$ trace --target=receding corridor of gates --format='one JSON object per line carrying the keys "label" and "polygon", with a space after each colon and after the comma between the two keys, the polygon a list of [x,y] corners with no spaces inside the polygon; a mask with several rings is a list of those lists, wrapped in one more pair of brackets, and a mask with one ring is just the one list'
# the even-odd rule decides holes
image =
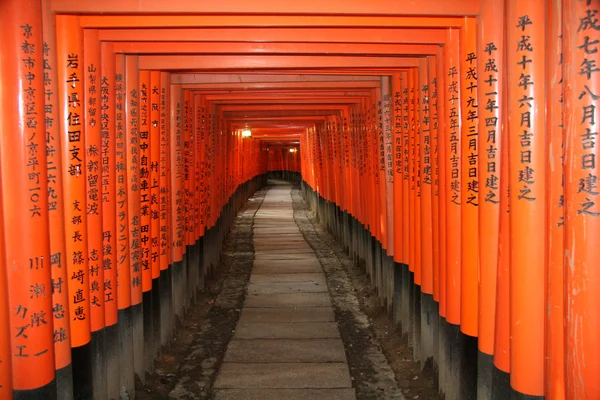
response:
{"label": "receding corridor of gates", "polygon": [[[449,399],[600,399],[600,200],[598,126],[600,115],[600,0],[254,0],[0,0],[0,399],[208,398],[212,395],[267,398],[261,390],[273,389],[271,397],[395,398],[404,395]],[[305,326],[277,318],[278,308],[300,309]],[[307,273],[307,281],[280,282],[272,280],[299,277]],[[273,323],[251,321],[263,317],[273,313]],[[276,386],[271,370],[286,376]],[[330,306],[334,313],[315,311]]]}

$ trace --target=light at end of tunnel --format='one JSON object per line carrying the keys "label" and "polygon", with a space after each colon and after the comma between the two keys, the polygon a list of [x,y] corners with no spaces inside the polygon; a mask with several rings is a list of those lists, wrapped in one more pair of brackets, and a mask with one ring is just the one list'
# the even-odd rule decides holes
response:
{"label": "light at end of tunnel", "polygon": [[290,153],[294,153],[298,151],[297,150],[296,148],[290,148],[289,151]]}
{"label": "light at end of tunnel", "polygon": [[252,135],[252,134],[251,130],[246,128],[242,130],[242,137],[247,138],[247,137],[251,137]]}

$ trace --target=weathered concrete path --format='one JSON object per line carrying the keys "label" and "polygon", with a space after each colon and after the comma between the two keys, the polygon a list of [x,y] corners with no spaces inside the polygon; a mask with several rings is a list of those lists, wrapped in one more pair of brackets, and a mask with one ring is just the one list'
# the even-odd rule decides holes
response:
{"label": "weathered concrete path", "polygon": [[305,240],[294,220],[290,185],[277,185],[268,192],[254,220],[254,238],[255,260],[242,313],[233,337],[229,344],[214,386],[217,400],[279,400],[283,399],[346,400],[356,399],[339,330],[336,323],[324,272],[315,253]]}

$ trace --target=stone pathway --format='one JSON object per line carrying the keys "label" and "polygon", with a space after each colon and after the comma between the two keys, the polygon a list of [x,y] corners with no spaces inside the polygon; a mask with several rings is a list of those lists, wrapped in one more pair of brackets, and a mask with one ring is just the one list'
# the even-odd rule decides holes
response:
{"label": "stone pathway", "polygon": [[242,313],[233,337],[229,344],[214,386],[217,400],[279,400],[284,399],[345,400],[356,399],[343,346],[322,267],[315,253],[305,240],[294,220],[290,185],[279,185],[273,187],[267,194],[254,220],[254,238],[255,260]]}

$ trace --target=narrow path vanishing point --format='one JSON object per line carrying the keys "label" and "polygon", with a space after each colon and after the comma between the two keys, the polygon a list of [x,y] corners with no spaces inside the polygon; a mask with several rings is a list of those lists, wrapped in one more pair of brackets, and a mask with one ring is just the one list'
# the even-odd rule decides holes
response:
{"label": "narrow path vanishing point", "polygon": [[294,220],[290,185],[276,185],[268,192],[254,219],[254,238],[255,260],[242,313],[232,339],[229,344],[214,387],[217,400],[254,399],[268,400],[275,399],[334,399],[345,400],[356,399],[342,342],[334,314],[324,272],[315,253],[305,240]]}

